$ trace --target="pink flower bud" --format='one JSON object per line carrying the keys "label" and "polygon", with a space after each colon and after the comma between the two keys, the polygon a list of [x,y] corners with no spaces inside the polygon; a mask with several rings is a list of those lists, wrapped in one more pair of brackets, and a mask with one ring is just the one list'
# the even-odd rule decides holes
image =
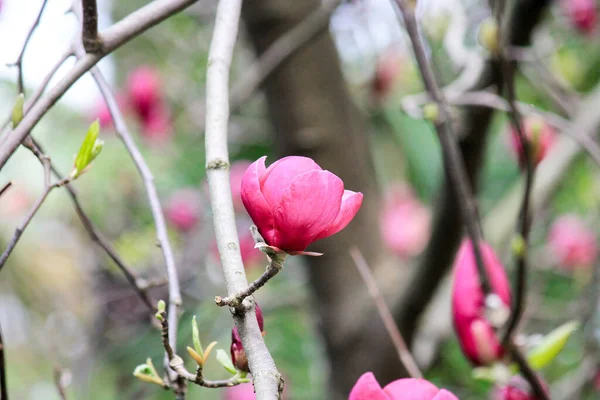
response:
{"label": "pink flower bud", "polygon": [[[243,348],[241,338],[238,332],[237,327],[232,328],[232,342],[230,350],[232,361],[238,370],[247,372],[251,372],[249,369],[247,357]],[[261,332],[265,335],[264,328],[264,320],[262,312],[259,306],[255,302],[255,310],[258,323]]]}
{"label": "pink flower bud", "polygon": [[[545,157],[554,143],[556,136],[554,129],[538,117],[529,117],[523,120],[523,127],[524,133],[530,145],[530,149],[532,160],[534,167],[538,165]],[[519,140],[518,134],[511,126],[510,131],[510,146],[512,151],[518,158],[520,167],[525,169],[526,159]]]}
{"label": "pink flower bud", "polygon": [[590,33],[595,30],[596,22],[596,4],[595,0],[562,0],[562,6],[568,19],[569,19],[572,25],[578,30],[583,33]]}
{"label": "pink flower bud", "polygon": [[132,107],[142,121],[147,121],[150,117],[150,115],[154,108],[163,101],[161,89],[161,80],[158,72],[151,67],[147,66],[141,66],[136,69],[129,75],[127,87],[128,97]]}
{"label": "pink flower bud", "polygon": [[362,203],[363,194],[345,190],[341,179],[332,173],[324,170],[311,159],[306,157],[290,156],[276,161],[268,169],[264,166],[266,157],[262,157],[251,165],[244,174],[242,181],[242,200],[247,211],[268,245],[290,252],[302,251],[314,241],[328,237],[338,232],[348,225],[358,211]]}
{"label": "pink flower bud", "polygon": [[366,372],[358,380],[350,393],[348,400],[459,400],[456,396],[444,389],[439,389],[427,380],[410,378],[395,380],[383,388],[378,383],[372,372]]}
{"label": "pink flower bud", "polygon": [[548,238],[548,244],[552,253],[560,265],[569,269],[591,267],[596,260],[598,252],[596,236],[594,232],[587,228],[583,221],[578,217],[574,215],[565,215],[558,218],[552,225]]}
{"label": "pink flower bud", "polygon": [[[480,286],[480,282],[471,240],[464,240],[455,259],[452,293],[452,307],[454,327],[464,355],[475,365],[483,365],[492,363],[502,357],[504,352],[497,337],[493,326],[485,317],[485,298]],[[486,242],[480,242],[480,248],[485,266],[492,290],[500,299],[505,307],[510,308],[510,286],[504,269],[491,247]]]}
{"label": "pink flower bud", "polygon": [[382,238],[387,247],[396,254],[402,257],[409,257],[418,255],[424,248],[429,239],[430,233],[430,220],[431,218],[429,210],[416,199],[409,188],[395,187],[390,192],[383,208],[383,211],[380,217],[380,229]]}
{"label": "pink flower bud", "polygon": [[232,197],[234,208],[236,212],[240,212],[244,210],[244,206],[243,204],[241,195],[242,191],[242,180],[246,170],[251,166],[251,161],[241,160],[233,163],[230,168],[230,184],[232,193]]}
{"label": "pink flower bud", "polygon": [[168,222],[180,232],[188,232],[192,230],[197,226],[201,209],[201,203],[199,195],[195,191],[188,189],[183,189],[175,192],[169,199],[165,208],[165,217]]}
{"label": "pink flower bud", "polygon": [[495,389],[492,396],[492,400],[539,400],[540,398],[535,395],[529,383],[521,376],[513,376],[506,385]]}
{"label": "pink flower bud", "polygon": [[376,67],[374,76],[371,85],[372,94],[376,100],[384,100],[392,91],[402,69],[402,64],[403,58],[400,52],[396,49],[389,49],[380,55]]}

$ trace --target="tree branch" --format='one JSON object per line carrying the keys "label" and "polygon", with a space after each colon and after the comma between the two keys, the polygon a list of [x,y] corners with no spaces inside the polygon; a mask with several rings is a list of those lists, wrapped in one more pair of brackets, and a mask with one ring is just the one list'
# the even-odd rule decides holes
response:
{"label": "tree branch", "polygon": [[19,55],[17,59],[11,66],[15,66],[18,70],[17,85],[17,94],[25,93],[24,83],[23,76],[23,58],[27,47],[30,40],[39,24],[44,10],[49,0],[44,0],[36,18],[27,35],[23,46]]}
{"label": "tree branch", "polygon": [[84,49],[88,53],[95,53],[101,51],[102,45],[102,41],[98,34],[98,16],[96,0],[81,0],[82,6],[82,41]]}
{"label": "tree branch", "polygon": [[400,360],[409,374],[413,378],[422,378],[423,376],[418,366],[406,344],[393,318],[393,316],[386,304],[384,299],[378,287],[377,282],[370,269],[366,261],[357,246],[350,249],[350,253],[359,272],[368,289],[370,295],[376,304],[378,311],[388,333],[396,349]]}
{"label": "tree branch", "polygon": [[468,234],[473,244],[473,250],[479,275],[479,279],[482,290],[486,295],[491,292],[491,288],[479,246],[481,235],[478,220],[475,200],[469,181],[465,164],[452,129],[449,108],[444,96],[437,83],[431,66],[429,62],[421,36],[419,32],[413,9],[406,0],[394,0],[400,10],[402,19],[412,44],[413,49],[427,92],[438,108],[440,114],[436,121],[435,125],[443,152],[444,164],[448,171],[448,178],[455,189],[457,196],[460,200],[460,212]]}
{"label": "tree branch", "polygon": [[45,95],[40,98],[25,115],[20,124],[7,136],[5,141],[0,147],[0,170],[20,144],[37,123],[58,100],[80,77],[105,56],[141,33],[197,1],[195,0],[156,0],[136,11],[101,33],[104,45],[101,53],[87,54],[79,59],[67,74]]}
{"label": "tree branch", "polygon": [[[248,285],[241,257],[233,208],[229,176],[229,160],[227,142],[229,111],[229,72],[233,50],[237,36],[242,2],[238,0],[220,0],[218,5],[213,36],[210,47],[207,73],[206,146],[206,167],[217,243],[229,295],[245,290]],[[249,307],[242,306],[235,309],[234,320],[247,355],[257,398],[268,400],[279,398],[283,385],[283,381],[265,345],[259,329],[253,305],[250,297],[243,302]]]}

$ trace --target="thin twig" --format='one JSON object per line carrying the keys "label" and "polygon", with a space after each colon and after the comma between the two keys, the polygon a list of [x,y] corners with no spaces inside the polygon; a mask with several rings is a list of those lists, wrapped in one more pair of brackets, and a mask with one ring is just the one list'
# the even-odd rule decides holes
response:
{"label": "thin twig", "polygon": [[10,181],[4,185],[0,190],[0,196],[2,196],[12,185],[12,181]]}
{"label": "thin twig", "polygon": [[[591,139],[589,135],[581,131],[578,126],[554,113],[541,110],[534,106],[524,103],[516,102],[516,106],[521,113],[531,115],[535,115],[540,117],[550,125],[554,127],[560,132],[570,137],[583,148],[598,166],[600,166],[600,147]],[[501,97],[491,92],[483,91],[473,91],[464,93],[454,96],[448,96],[449,103],[456,106],[483,106],[492,108],[503,111],[508,111],[509,107],[508,102]]]}
{"label": "thin twig", "polygon": [[423,376],[418,366],[406,344],[382,295],[379,289],[376,281],[366,261],[357,246],[350,249],[350,254],[360,274],[368,289],[370,295],[373,299],[377,307],[378,312],[393,343],[399,356],[400,360],[409,374],[413,378],[422,378]]}
{"label": "thin twig", "polygon": [[17,86],[17,94],[25,93],[24,83],[23,76],[23,60],[26,49],[30,40],[39,24],[44,10],[49,0],[44,0],[36,18],[27,35],[23,46],[19,55],[17,59],[14,63],[9,65],[17,67],[18,71]]}
{"label": "thin twig", "polygon": [[549,397],[542,384],[538,376],[535,372],[529,365],[526,359],[514,343],[509,343],[508,346],[511,356],[513,360],[518,366],[523,376],[530,384],[536,396],[536,399],[543,400],[549,400]]}
{"label": "thin twig", "polygon": [[[206,165],[216,238],[229,295],[240,292],[246,288],[248,284],[241,257],[232,201],[229,174],[229,158],[227,146],[229,111],[229,75],[232,56],[237,36],[242,2],[241,0],[219,0],[213,34],[209,51],[207,74],[207,85],[206,132],[205,136],[206,150]],[[260,400],[272,400],[280,398],[283,387],[283,381],[265,344],[257,322],[251,297],[246,299],[243,306],[234,309],[234,321],[239,333],[248,358],[256,395]]]}
{"label": "thin twig", "polygon": [[8,393],[6,373],[5,349],[1,326],[0,329],[0,400],[9,400]]}
{"label": "thin twig", "polygon": [[176,354],[170,344],[169,327],[167,312],[163,311],[158,313],[160,316],[159,320],[161,324],[161,333],[162,343],[169,361],[169,367],[180,377],[199,386],[210,388],[215,388],[230,387],[238,385],[241,383],[239,375],[235,375],[227,380],[205,380],[203,376],[203,366],[198,365],[196,374],[189,372],[185,366],[182,358]]}
{"label": "thin twig", "polygon": [[58,100],[78,79],[101,59],[122,45],[148,29],[187,7],[198,0],[155,0],[129,15],[100,34],[103,40],[102,53],[89,53],[79,59],[61,80],[47,93],[38,100],[25,115],[23,119],[15,129],[6,136],[6,140],[0,147],[0,169],[2,169],[8,160],[31,130],[45,114]]}
{"label": "thin twig", "polygon": [[[141,287],[140,283],[133,270],[129,267],[112,246],[109,241],[94,225],[89,217],[83,209],[80,203],[75,190],[71,183],[66,183],[65,187],[78,216],[91,239],[99,245],[113,261],[122,272],[130,285],[153,315],[155,308],[147,293],[149,286]],[[43,158],[44,150],[36,140],[31,137],[31,142],[33,146],[28,147],[37,158],[43,163]],[[64,180],[63,176],[54,165],[50,159],[50,169],[57,179]]]}
{"label": "thin twig", "polygon": [[42,194],[38,199],[24,220],[17,228],[7,247],[0,257],[0,270],[3,268],[8,258],[16,246],[21,236],[52,190],[56,188],[64,185],[70,181],[70,177],[52,184],[51,182],[49,158],[42,158],[44,169],[44,176],[45,186]]}
{"label": "thin twig", "polygon": [[55,368],[54,369],[53,376],[55,385],[58,393],[61,400],[67,400],[67,397],[65,387],[63,386],[62,379],[63,373],[61,369],[57,367]]}
{"label": "thin twig", "polygon": [[436,104],[440,114],[436,121],[435,125],[443,152],[445,166],[449,171],[448,176],[455,190],[461,206],[460,209],[463,221],[466,227],[467,233],[472,242],[482,291],[487,295],[491,292],[491,288],[479,246],[481,235],[477,217],[476,203],[469,182],[464,161],[461,156],[455,135],[452,130],[449,108],[442,92],[439,87],[428,59],[422,39],[420,35],[414,13],[414,9],[409,5],[407,0],[393,0],[400,10],[400,15],[411,41],[413,49],[425,87],[430,97]]}
{"label": "thin twig", "polygon": [[530,201],[534,175],[534,163],[532,155],[532,146],[524,131],[521,116],[516,105],[516,98],[514,77],[515,71],[515,62],[507,59],[501,51],[508,47],[508,37],[502,34],[503,10],[504,2],[499,1],[497,5],[498,11],[496,15],[496,19],[499,29],[500,51],[498,55],[501,68],[509,111],[508,116],[514,131],[517,135],[520,149],[520,161],[525,160],[525,183],[517,226],[518,239],[521,243],[519,251],[512,251],[516,266],[515,283],[513,289],[513,299],[511,303],[511,312],[502,338],[502,342],[505,346],[510,340],[520,321],[524,311],[527,288],[528,266],[527,262],[529,233],[531,224],[530,211]]}
{"label": "thin twig", "polygon": [[102,42],[98,34],[98,16],[96,0],[81,0],[82,6],[82,41],[84,49],[88,53],[93,53],[101,51]]}

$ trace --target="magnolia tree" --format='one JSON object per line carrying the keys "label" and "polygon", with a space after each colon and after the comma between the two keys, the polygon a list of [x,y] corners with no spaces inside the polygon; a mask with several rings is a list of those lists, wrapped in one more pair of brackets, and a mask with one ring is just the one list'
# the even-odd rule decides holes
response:
{"label": "magnolia tree", "polygon": [[[23,77],[27,45],[46,16],[44,0],[13,66],[17,78],[9,83],[12,102],[0,140],[1,287],[0,398],[159,398],[413,400],[499,399],[597,399],[600,372],[597,221],[599,148],[594,137],[599,125],[597,12],[594,0],[442,1],[240,1],[157,0],[146,4],[115,4],[116,23],[101,31],[96,0],[75,1],[62,17],[76,23],[78,33],[38,86],[29,87]],[[87,115],[76,115],[59,101],[79,78],[89,73],[102,96]],[[114,55],[118,73],[114,88],[96,64],[122,46]],[[65,71],[60,67],[71,57],[76,62]],[[56,202],[62,191],[70,200]]]}

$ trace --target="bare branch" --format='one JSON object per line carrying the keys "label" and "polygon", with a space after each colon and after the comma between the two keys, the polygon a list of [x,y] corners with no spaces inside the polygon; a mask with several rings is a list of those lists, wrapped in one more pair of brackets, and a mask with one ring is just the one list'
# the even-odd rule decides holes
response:
{"label": "bare branch", "polygon": [[358,270],[368,289],[370,295],[376,304],[378,311],[388,333],[397,351],[400,360],[412,378],[422,378],[423,376],[418,366],[406,344],[382,295],[378,287],[377,282],[370,269],[366,261],[357,246],[350,249],[350,254]]}
{"label": "bare branch", "polygon": [[[247,288],[248,284],[241,257],[231,195],[229,173],[229,159],[227,143],[229,112],[229,73],[233,50],[237,36],[242,2],[238,0],[220,0],[218,5],[213,36],[210,47],[207,73],[206,144],[206,167],[217,243],[229,296]],[[266,400],[279,399],[283,385],[283,381],[265,345],[259,329],[251,298],[247,298],[244,302],[248,307],[242,306],[235,309],[234,320],[247,355],[257,398]]]}
{"label": "bare branch", "polygon": [[524,378],[528,381],[532,388],[535,394],[537,399],[542,400],[549,400],[549,397],[542,384],[538,376],[535,372],[529,365],[526,359],[514,343],[509,343],[508,346],[511,356],[513,360],[518,366]]}
{"label": "bare branch", "polygon": [[473,248],[478,270],[480,283],[483,293],[488,294],[492,291],[484,265],[479,245],[481,234],[478,221],[475,200],[469,182],[464,161],[461,156],[455,135],[452,131],[451,118],[448,105],[441,90],[436,81],[433,70],[428,60],[423,42],[418,29],[413,9],[406,0],[394,0],[401,12],[401,17],[411,41],[414,53],[428,94],[438,107],[440,115],[435,124],[443,151],[444,165],[449,171],[448,177],[456,191],[458,197],[461,201],[460,212],[468,234],[473,244]]}
{"label": "bare branch", "polygon": [[4,185],[0,190],[0,196],[2,196],[12,185],[12,181],[10,181]]}
{"label": "bare branch", "polygon": [[17,85],[17,94],[25,93],[24,83],[23,76],[23,60],[25,52],[29,42],[35,31],[40,22],[43,12],[49,0],[44,0],[36,18],[26,37],[26,38],[20,53],[17,59],[11,66],[15,66],[18,70]]}
{"label": "bare branch", "polygon": [[195,0],[156,0],[143,7],[101,33],[104,45],[101,53],[87,54],[79,59],[73,67],[62,80],[28,110],[21,122],[7,137],[0,147],[0,170],[23,140],[42,117],[77,80],[103,57],[141,33],[197,1]]}
{"label": "bare branch", "polygon": [[96,0],[82,0],[82,41],[84,49],[88,53],[95,53],[101,51],[102,44],[101,39],[98,34],[98,16]]}

